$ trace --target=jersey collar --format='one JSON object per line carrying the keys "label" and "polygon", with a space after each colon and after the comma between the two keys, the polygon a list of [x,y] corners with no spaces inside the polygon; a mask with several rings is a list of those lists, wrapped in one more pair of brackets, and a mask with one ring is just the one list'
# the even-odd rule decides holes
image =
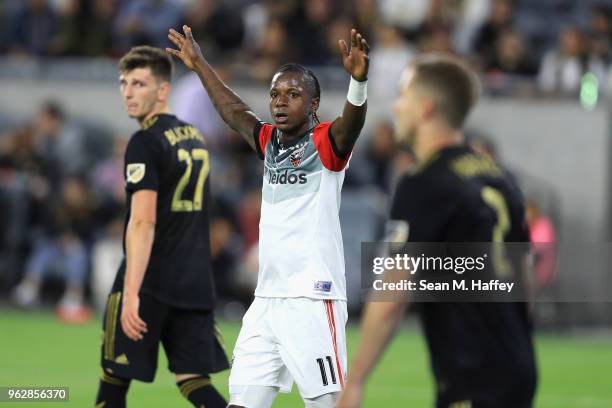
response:
{"label": "jersey collar", "polygon": [[142,130],[147,130],[153,126],[156,123],[160,116],[168,116],[172,117],[173,115],[166,113],[158,113],[143,122],[141,126]]}
{"label": "jersey collar", "polygon": [[301,142],[304,138],[313,132],[315,126],[309,128],[305,133],[298,137],[286,143],[282,143],[280,140],[280,134],[277,129],[276,135],[277,143],[278,146],[284,148],[282,149],[286,149],[294,146]]}

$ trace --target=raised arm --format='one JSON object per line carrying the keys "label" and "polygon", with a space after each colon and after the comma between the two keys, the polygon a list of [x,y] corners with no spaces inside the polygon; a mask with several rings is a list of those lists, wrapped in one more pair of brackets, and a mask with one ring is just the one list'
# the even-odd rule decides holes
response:
{"label": "raised arm", "polygon": [[340,153],[347,153],[352,149],[361,131],[365,121],[367,106],[367,77],[369,65],[369,56],[368,58],[369,47],[366,40],[354,28],[351,31],[350,50],[344,40],[339,40],[339,45],[342,55],[343,66],[351,76],[348,95],[344,107],[342,115],[333,122],[331,129],[331,133],[335,143]]}
{"label": "raised arm", "polygon": [[190,27],[183,25],[184,35],[173,29],[169,30],[168,38],[175,44],[178,49],[166,48],[166,52],[181,59],[187,68],[193,71],[198,75],[216,110],[227,125],[242,135],[249,145],[256,151],[253,134],[254,128],[259,121],[258,117],[252,112],[250,107],[232,90],[225,84],[205,59],[198,44],[194,39]]}

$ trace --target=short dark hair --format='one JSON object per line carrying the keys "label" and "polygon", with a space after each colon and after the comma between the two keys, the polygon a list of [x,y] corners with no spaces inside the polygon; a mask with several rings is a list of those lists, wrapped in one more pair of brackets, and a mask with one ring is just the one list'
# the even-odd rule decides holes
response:
{"label": "short dark hair", "polygon": [[313,71],[299,64],[295,63],[288,63],[281,66],[277,71],[277,73],[293,72],[303,74],[306,78],[306,83],[313,97],[320,99],[321,91],[319,82]]}
{"label": "short dark hair", "polygon": [[[305,81],[308,88],[312,96],[320,101],[321,95],[321,90],[319,82],[314,72],[307,68],[299,64],[295,63],[288,63],[283,65],[278,69],[276,73],[281,73],[292,72],[301,74],[305,77]],[[313,116],[316,123],[320,122],[316,113],[317,112],[313,112]]]}
{"label": "short dark hair", "polygon": [[172,74],[173,68],[172,60],[166,52],[158,48],[147,46],[138,46],[134,47],[120,59],[118,67],[120,72],[128,72],[138,68],[150,68],[153,75],[159,79],[170,82]]}
{"label": "short dark hair", "polygon": [[473,70],[458,58],[443,54],[430,54],[416,59],[413,64],[415,75],[414,82],[420,86],[431,91],[437,97],[435,101],[438,111],[452,128],[458,129],[462,127],[470,111],[478,99],[478,80]]}

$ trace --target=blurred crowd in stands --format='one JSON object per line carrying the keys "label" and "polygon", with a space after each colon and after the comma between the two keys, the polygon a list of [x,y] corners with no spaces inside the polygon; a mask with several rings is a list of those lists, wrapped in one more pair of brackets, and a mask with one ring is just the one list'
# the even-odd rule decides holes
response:
{"label": "blurred crowd in stands", "polygon": [[[612,85],[610,42],[612,37],[611,8],[600,2],[561,0],[372,0],[341,1],[317,0],[292,1],[200,0],[3,0],[0,4],[0,55],[22,60],[46,57],[118,57],[134,45],[146,43],[165,48],[167,28],[190,24],[208,57],[228,76],[235,72],[266,84],[279,65],[291,60],[315,67],[339,66],[337,39],[346,37],[351,27],[359,28],[371,44],[370,92],[377,97],[393,99],[402,68],[420,51],[441,51],[462,55],[482,72],[488,93],[530,94],[538,89],[557,94],[578,94],[584,74],[594,74],[603,93]],[[102,305],[120,260],[125,209],[123,155],[129,135],[115,135],[112,130],[70,116],[58,102],[48,101],[20,125],[0,129],[0,293],[10,293],[15,303],[26,308],[40,303],[50,275],[62,291],[58,311],[67,322],[88,319],[87,298]],[[258,230],[262,165],[243,140],[222,124],[195,76],[185,76],[174,85],[173,108],[179,117],[195,124],[204,133],[212,153],[211,178],[213,195],[211,233],[214,270],[221,298],[249,302],[256,279]],[[397,177],[415,162],[410,150],[395,147],[392,124],[379,122],[363,135],[346,177],[345,190],[368,189],[370,197],[379,197],[380,223],[372,234],[381,236],[387,198]]]}
{"label": "blurred crowd in stands", "polygon": [[[81,321],[91,315],[84,307],[90,298],[98,305],[102,305],[120,261],[125,212],[123,156],[129,135],[119,135],[69,116],[57,102],[50,101],[39,108],[35,115],[19,125],[0,132],[0,294],[9,292],[13,302],[21,307],[33,307],[49,302],[49,286],[56,295],[64,288],[57,311],[64,320]],[[262,163],[238,134],[222,127],[217,134],[207,139],[211,150],[211,176],[209,180],[213,194],[211,213],[211,249],[216,282],[222,299],[243,302],[249,302],[256,282]],[[365,188],[384,202],[392,187],[395,177],[409,168],[415,160],[409,150],[396,150],[392,124],[381,121],[369,135],[363,135],[362,149],[356,149],[345,185],[347,191]],[[382,225],[369,235],[382,234]]]}
{"label": "blurred crowd in stands", "polygon": [[346,37],[350,28],[355,27],[366,36],[372,46],[372,80],[377,82],[376,91],[385,94],[394,92],[394,82],[400,69],[419,51],[440,51],[458,54],[468,59],[486,76],[486,89],[492,92],[517,93],[539,91],[565,93],[578,93],[584,73],[593,73],[601,91],[612,91],[611,54],[612,22],[612,0],[336,0],[225,0],[3,0],[0,4],[0,54],[22,57],[119,57],[132,46],[144,43],[162,47],[169,45],[166,35],[169,27],[179,28],[184,23],[191,25],[207,56],[219,66],[228,66],[246,76],[266,82],[281,63],[292,60],[312,66],[338,66],[337,39]]}

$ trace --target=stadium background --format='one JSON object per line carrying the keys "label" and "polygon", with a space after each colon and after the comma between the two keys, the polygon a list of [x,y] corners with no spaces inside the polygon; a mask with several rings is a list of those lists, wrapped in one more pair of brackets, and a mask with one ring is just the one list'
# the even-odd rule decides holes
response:
{"label": "stadium background", "polygon": [[[349,84],[336,51],[336,41],[356,26],[372,44],[368,118],[347,174],[341,210],[351,314],[348,345],[355,344],[360,303],[359,244],[381,237],[390,193],[397,175],[413,164],[411,152],[392,146],[391,108],[400,71],[418,52],[439,51],[460,54],[481,73],[483,98],[470,120],[467,133],[473,142],[485,148],[518,178],[530,205],[532,228],[555,233],[558,243],[589,242],[605,248],[611,236],[610,98],[612,94],[612,2],[567,0],[359,0],[355,1],[143,0],[1,0],[0,11],[0,386],[70,385],[72,406],[91,406],[98,376],[99,316],[79,326],[54,315],[66,280],[60,268],[47,278],[38,299],[27,303],[14,294],[34,254],[45,244],[74,243],[86,256],[83,272],[87,305],[100,309],[118,263],[124,208],[122,152],[135,124],[125,115],[118,92],[116,59],[131,46],[144,43],[165,47],[167,28],[191,24],[206,56],[255,111],[268,120],[267,86],[275,68],[293,60],[310,66],[322,81],[321,119],[330,121],[339,113]],[[612,282],[606,260],[586,260],[561,252],[556,274],[544,268],[539,279],[550,288],[535,308],[540,377],[537,407],[612,407]],[[262,165],[239,137],[223,126],[198,82],[177,63],[171,107],[182,118],[198,125],[207,139],[212,153],[211,181],[214,193],[212,236],[215,272],[220,294],[219,313],[230,353],[256,277],[257,232]],[[431,406],[432,386],[423,341],[411,316],[373,378],[366,406]],[[185,406],[160,356],[160,370],[154,386],[135,385],[129,399],[133,406]],[[278,400],[277,406],[301,406],[295,394]],[[214,379],[226,391],[226,374]]]}

